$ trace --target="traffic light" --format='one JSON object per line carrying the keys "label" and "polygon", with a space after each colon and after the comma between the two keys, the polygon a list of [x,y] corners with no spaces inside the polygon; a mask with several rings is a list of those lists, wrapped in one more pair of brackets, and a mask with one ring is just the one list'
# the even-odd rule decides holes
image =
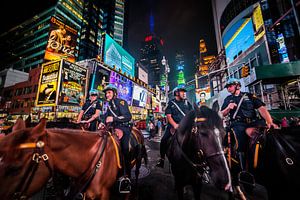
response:
{"label": "traffic light", "polygon": [[241,70],[241,76],[242,78],[245,77],[249,76],[250,70],[249,66],[244,65]]}

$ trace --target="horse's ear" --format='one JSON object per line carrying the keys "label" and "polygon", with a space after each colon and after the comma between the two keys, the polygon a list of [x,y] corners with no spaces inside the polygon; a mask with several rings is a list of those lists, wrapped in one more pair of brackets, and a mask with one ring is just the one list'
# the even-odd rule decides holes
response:
{"label": "horse's ear", "polygon": [[13,132],[19,130],[25,129],[26,127],[24,120],[22,118],[18,118],[15,124],[12,129]]}
{"label": "horse's ear", "polygon": [[43,133],[46,128],[47,121],[48,120],[44,118],[42,119],[41,119],[39,124],[33,128],[33,133],[39,134],[37,133]]}

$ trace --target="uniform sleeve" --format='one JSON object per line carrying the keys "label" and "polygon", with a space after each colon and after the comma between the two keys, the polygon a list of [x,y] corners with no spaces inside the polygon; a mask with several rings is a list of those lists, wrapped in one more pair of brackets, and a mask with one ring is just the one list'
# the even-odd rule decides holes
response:
{"label": "uniform sleeve", "polygon": [[121,115],[117,117],[113,117],[113,120],[117,122],[129,122],[131,120],[132,116],[129,109],[128,103],[124,100],[121,100],[119,101],[117,106],[119,107],[120,114]]}
{"label": "uniform sleeve", "polygon": [[253,94],[249,94],[249,97],[252,101],[254,105],[254,108],[257,109],[261,107],[261,106],[265,106],[265,103],[263,102]]}
{"label": "uniform sleeve", "polygon": [[172,114],[171,103],[172,105],[171,101],[169,101],[166,109],[165,112],[166,116],[168,114]]}
{"label": "uniform sleeve", "polygon": [[82,105],[82,110],[85,111],[88,107],[87,101],[86,103],[84,103],[83,107]]}
{"label": "uniform sleeve", "polygon": [[226,109],[229,104],[229,96],[225,98],[223,104],[221,108],[221,112],[222,111],[225,109]]}
{"label": "uniform sleeve", "polygon": [[189,111],[193,110],[193,106],[188,102],[189,107]]}
{"label": "uniform sleeve", "polygon": [[101,109],[102,111],[101,106],[99,101],[97,101],[96,106],[96,110],[100,110],[101,112]]}

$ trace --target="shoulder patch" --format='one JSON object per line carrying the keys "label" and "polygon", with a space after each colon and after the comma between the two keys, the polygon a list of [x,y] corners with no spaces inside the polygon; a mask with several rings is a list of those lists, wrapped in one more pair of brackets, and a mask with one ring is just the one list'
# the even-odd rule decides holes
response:
{"label": "shoulder patch", "polygon": [[125,104],[124,100],[122,100],[121,99],[120,104],[124,106]]}

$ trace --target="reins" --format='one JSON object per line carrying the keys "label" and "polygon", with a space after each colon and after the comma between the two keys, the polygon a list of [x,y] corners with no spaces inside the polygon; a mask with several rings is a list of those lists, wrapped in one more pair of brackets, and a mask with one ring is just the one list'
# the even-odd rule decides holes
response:
{"label": "reins", "polygon": [[[19,184],[17,185],[16,190],[17,192],[14,193],[13,199],[25,199],[26,197],[24,194],[26,193],[33,179],[35,174],[38,169],[40,161],[43,160],[48,169],[50,173],[50,176],[52,176],[52,170],[48,161],[49,159],[48,155],[45,153],[44,148],[45,144],[39,137],[39,140],[35,143],[24,143],[19,145],[18,149],[27,149],[34,148],[34,150],[31,159],[30,164],[25,173]],[[46,135],[47,137],[47,132]]]}

